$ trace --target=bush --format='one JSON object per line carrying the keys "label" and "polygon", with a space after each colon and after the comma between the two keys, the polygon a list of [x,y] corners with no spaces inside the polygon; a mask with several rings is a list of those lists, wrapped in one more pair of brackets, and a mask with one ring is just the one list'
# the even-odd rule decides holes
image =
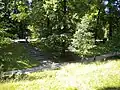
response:
{"label": "bush", "polygon": [[8,44],[12,43],[10,38],[4,38],[0,37],[0,47],[8,45]]}
{"label": "bush", "polygon": [[[6,46],[11,43],[11,40],[8,38],[1,38],[0,41],[0,49]],[[4,67],[6,66],[4,66],[7,61],[4,59],[3,60],[3,56],[0,55],[0,73],[1,73],[6,70],[4,70],[5,68]]]}
{"label": "bush", "polygon": [[90,50],[90,49],[94,47],[93,33],[91,32],[90,31],[90,23],[92,22],[92,18],[87,14],[84,16],[83,17],[81,20],[81,23],[78,23],[77,26],[77,31],[76,31],[72,40],[73,40],[71,44],[73,45],[71,45],[71,49],[74,53],[75,52],[80,55],[83,56],[91,53]]}

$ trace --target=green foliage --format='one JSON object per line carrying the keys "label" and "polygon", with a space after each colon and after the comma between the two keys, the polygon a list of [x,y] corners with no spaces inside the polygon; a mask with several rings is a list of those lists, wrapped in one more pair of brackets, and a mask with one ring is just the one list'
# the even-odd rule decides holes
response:
{"label": "green foliage", "polygon": [[[16,1],[16,6],[13,7],[14,6],[10,6],[12,7],[15,9],[16,9],[16,13],[14,13],[15,11],[11,12],[11,15],[12,19],[19,22],[27,20],[30,13],[28,7],[25,3],[26,2],[20,1]],[[10,3],[13,4],[15,3]],[[16,7],[17,7],[18,8],[16,8]]]}
{"label": "green foliage", "polygon": [[[44,37],[41,41],[41,43],[44,43],[48,49],[54,48],[52,50],[56,51],[57,52],[60,50],[62,50],[62,47],[63,43],[68,43],[67,40],[68,39],[67,35],[51,35],[49,36],[47,37],[49,38],[44,39]],[[68,45],[65,45],[67,46],[64,46],[66,49]],[[54,44],[55,44],[55,45],[54,46]]]}
{"label": "green foliage", "polygon": [[11,44],[11,39],[9,38],[5,38],[1,37],[0,40],[0,45],[1,47],[4,46]]}
{"label": "green foliage", "polygon": [[[55,52],[55,55],[57,51],[60,55],[62,54],[64,55],[66,50],[67,50],[69,46],[74,33],[76,28],[76,23],[80,21],[80,17],[86,13],[88,11],[89,5],[88,5],[86,0],[82,1],[77,0],[73,1],[72,0],[68,1],[64,0],[59,1],[57,0],[44,0],[42,1],[38,1],[34,2],[33,6],[33,10],[31,16],[32,23],[34,27],[35,27],[37,32],[39,33],[39,38],[41,39],[40,43],[41,42],[42,49],[44,48],[45,50]],[[82,12],[83,11],[85,12]]]}
{"label": "green foliage", "polygon": [[[112,6],[111,8],[111,2],[113,2],[113,0],[109,2],[108,7],[110,7],[113,12],[107,14],[106,15],[104,10],[105,8],[101,1],[95,0],[91,0],[89,3],[88,0],[68,0],[70,1],[64,0],[35,0],[33,1],[31,6],[30,7],[27,3],[26,4],[27,0],[1,0],[0,3],[0,44],[1,48],[7,42],[9,42],[8,38],[15,39],[17,35],[20,38],[25,38],[25,32],[27,31],[31,33],[32,32],[31,36],[30,34],[28,35],[32,37],[33,38],[38,38],[40,39],[39,43],[40,43],[41,48],[47,51],[54,52],[55,54],[64,55],[70,45],[72,40],[72,50],[82,56],[85,56],[91,54],[92,56],[95,52],[100,54],[100,50],[102,49],[102,52],[117,51],[119,51],[120,44],[119,43],[119,23],[120,19],[117,10]],[[106,38],[109,40],[106,44],[102,45],[96,45],[96,47],[94,47],[94,43],[96,39],[100,39],[101,40],[103,39]],[[114,35],[109,35],[112,34]]]}
{"label": "green foliage", "polygon": [[[43,1],[45,2],[40,1],[33,9],[34,10],[34,14],[37,14],[32,16],[34,17],[33,18],[36,20],[36,17],[35,17],[33,16],[37,16],[37,21],[34,22],[39,29],[38,32],[39,32],[42,45],[46,46],[44,47],[51,51],[56,51],[57,49],[57,52],[61,52],[63,49],[66,50],[68,46],[69,40],[70,35],[68,33],[73,30],[68,28],[68,25],[70,25],[65,23],[67,22],[71,22],[67,19],[70,17],[67,18],[66,13],[65,15],[63,11],[60,10],[64,8],[64,6],[57,1],[52,2],[52,0],[50,1]],[[42,16],[39,16],[37,15],[41,15]],[[38,18],[39,17],[41,18],[38,19]],[[66,21],[65,19],[66,16]],[[37,6],[38,5],[40,6]]]}
{"label": "green foliage", "polygon": [[[29,7],[26,3],[26,1],[18,0],[20,1],[14,0],[3,0],[1,1],[0,2],[0,35],[1,33],[3,37],[7,37],[14,39],[16,34],[17,35],[18,35],[19,38],[24,38],[23,32],[24,33],[26,30],[27,32],[28,21],[30,20],[28,20],[30,12],[29,9]],[[4,36],[3,35],[4,33]]]}
{"label": "green foliage", "polygon": [[0,48],[0,65],[2,70],[0,71],[5,71],[16,70],[20,69],[31,68],[31,67],[39,65],[39,61],[33,60],[32,57],[29,56],[27,51],[22,44],[11,43],[9,44],[5,44],[1,47]]}
{"label": "green foliage", "polygon": [[92,18],[87,14],[81,18],[81,23],[78,23],[77,26],[77,30],[74,35],[72,43],[72,51],[76,52],[77,53],[82,56],[86,55],[90,53],[89,51],[92,47],[93,48],[94,45],[93,34],[90,30],[90,26],[89,26],[92,21]]}
{"label": "green foliage", "polygon": [[115,51],[118,52],[120,51],[120,33],[119,26],[117,26],[114,30],[112,34],[112,35],[111,39],[105,44],[108,44],[109,50],[115,52]]}

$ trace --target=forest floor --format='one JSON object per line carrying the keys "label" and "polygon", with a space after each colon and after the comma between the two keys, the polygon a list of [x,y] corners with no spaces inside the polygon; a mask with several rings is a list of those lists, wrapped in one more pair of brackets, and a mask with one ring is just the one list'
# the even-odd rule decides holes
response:
{"label": "forest floor", "polygon": [[29,75],[17,76],[14,78],[9,80],[1,81],[0,86],[0,90],[120,90],[120,60],[118,59],[110,59],[106,61],[98,61],[86,64],[82,63],[71,63],[66,65],[62,67],[58,70],[46,70],[38,72],[27,74]]}

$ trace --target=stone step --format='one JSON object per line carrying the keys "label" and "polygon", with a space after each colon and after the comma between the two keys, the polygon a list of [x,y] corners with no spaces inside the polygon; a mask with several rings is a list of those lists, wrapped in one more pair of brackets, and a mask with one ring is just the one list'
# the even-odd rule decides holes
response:
{"label": "stone step", "polygon": [[44,55],[32,54],[30,54],[30,56],[37,57],[46,57]]}
{"label": "stone step", "polygon": [[42,61],[40,60],[50,60],[48,58],[42,57],[33,57],[34,59]]}
{"label": "stone step", "polygon": [[47,55],[43,52],[41,51],[37,48],[32,46],[32,45],[24,43],[21,44],[28,50],[28,53],[32,58],[40,61],[49,60],[48,55]]}

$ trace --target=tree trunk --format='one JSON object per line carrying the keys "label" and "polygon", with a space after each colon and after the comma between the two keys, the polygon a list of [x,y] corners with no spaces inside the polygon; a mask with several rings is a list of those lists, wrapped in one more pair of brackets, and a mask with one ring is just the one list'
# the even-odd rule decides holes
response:
{"label": "tree trunk", "polygon": [[[65,34],[66,30],[66,14],[67,10],[65,9],[67,9],[66,0],[64,0],[63,3],[63,14],[64,12],[63,21],[63,30],[62,34]],[[65,54],[66,46],[65,48],[66,44],[65,42],[66,41],[62,42],[62,55],[64,58]]]}
{"label": "tree trunk", "polygon": [[112,22],[110,17],[109,22],[109,39],[112,39]]}

